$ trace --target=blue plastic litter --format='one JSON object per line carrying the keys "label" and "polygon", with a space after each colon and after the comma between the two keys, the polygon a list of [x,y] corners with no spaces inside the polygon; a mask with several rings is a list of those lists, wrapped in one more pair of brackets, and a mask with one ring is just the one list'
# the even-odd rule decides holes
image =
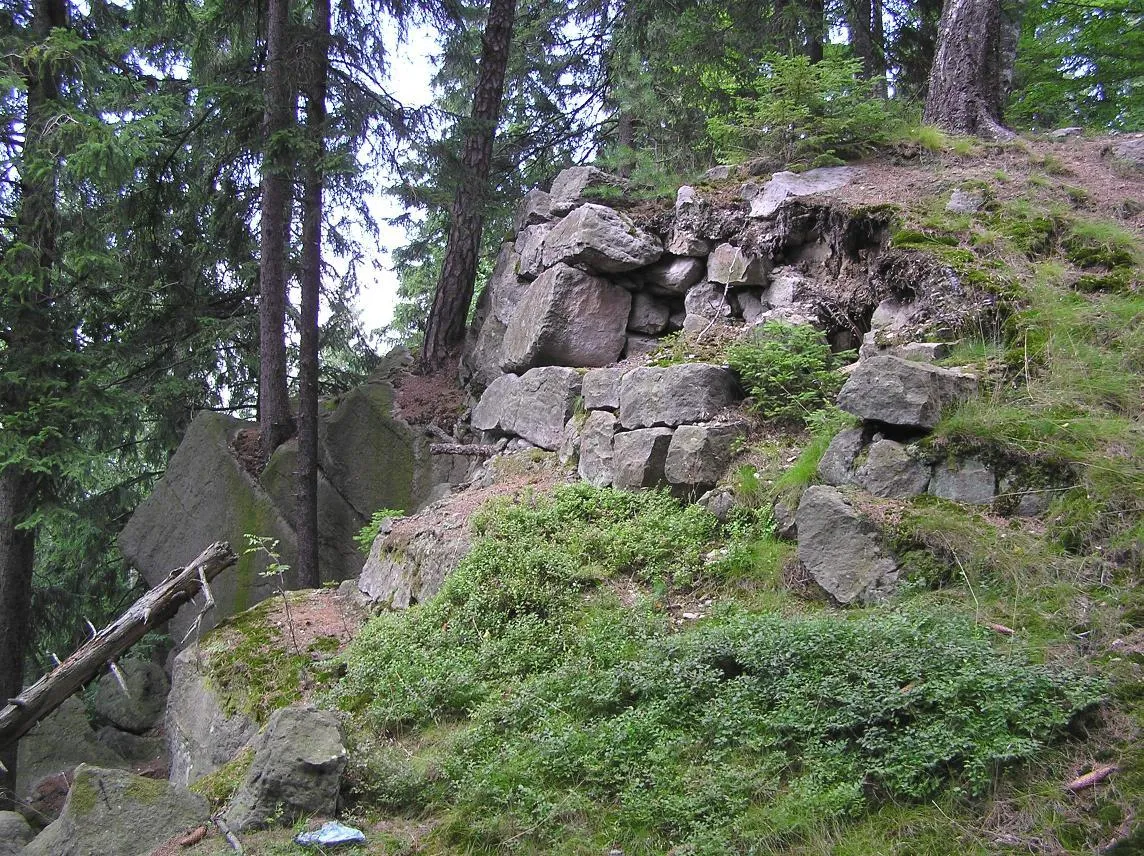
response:
{"label": "blue plastic litter", "polygon": [[300,834],[295,837],[294,842],[303,846],[317,846],[330,847],[351,844],[366,844],[366,838],[363,832],[355,828],[344,825],[335,821],[329,821],[317,830]]}

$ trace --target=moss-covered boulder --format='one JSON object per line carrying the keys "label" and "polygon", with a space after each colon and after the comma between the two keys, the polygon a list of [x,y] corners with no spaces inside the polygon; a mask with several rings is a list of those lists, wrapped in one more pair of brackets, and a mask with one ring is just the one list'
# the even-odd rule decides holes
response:
{"label": "moss-covered boulder", "polygon": [[[238,612],[265,598],[275,590],[275,583],[263,575],[269,559],[262,553],[244,554],[246,533],[277,539],[282,562],[294,566],[294,533],[281,511],[245,468],[232,449],[239,432],[256,426],[222,414],[202,412],[193,420],[166,471],[149,497],[139,506],[120,535],[119,544],[126,559],[140,571],[151,586],[163,581],[171,569],[189,564],[208,544],[226,539],[240,556],[237,566],[222,573],[211,584],[217,607],[204,617],[203,630],[213,625],[223,617]],[[174,639],[182,640],[199,610],[195,603],[184,607],[169,625]]]}
{"label": "moss-covered boulder", "polygon": [[80,765],[77,771],[62,814],[23,850],[25,856],[146,856],[166,841],[207,821],[209,816],[207,801],[202,797],[164,782],[138,776],[125,771]]}

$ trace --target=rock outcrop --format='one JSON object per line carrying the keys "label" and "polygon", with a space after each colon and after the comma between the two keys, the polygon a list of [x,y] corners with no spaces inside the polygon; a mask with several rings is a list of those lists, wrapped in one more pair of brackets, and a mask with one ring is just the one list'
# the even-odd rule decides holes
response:
{"label": "rock outcrop", "polygon": [[974,395],[977,390],[977,379],[972,375],[889,356],[877,356],[859,363],[839,394],[838,403],[841,408],[863,419],[900,427],[928,430],[936,425],[944,409]]}
{"label": "rock outcrop", "polygon": [[32,840],[34,833],[31,827],[23,816],[15,812],[7,811],[0,811],[0,856],[19,856],[23,851],[26,844]]}
{"label": "rock outcrop", "polygon": [[137,776],[126,771],[81,765],[77,770],[61,816],[51,824],[23,850],[24,856],[149,856],[153,850],[172,838],[206,823],[210,817],[207,801],[202,797],[167,783]]}
{"label": "rock outcrop", "polygon": [[99,679],[95,697],[95,711],[118,728],[134,734],[141,734],[149,730],[162,718],[170,685],[168,678],[162,668],[153,662],[134,659],[120,661],[118,668],[123,685],[114,674],[106,674]]}
{"label": "rock outcrop", "polygon": [[300,817],[313,815],[331,816],[336,813],[341,776],[347,763],[347,754],[337,716],[331,712],[296,706],[276,710],[254,745],[255,753],[252,765],[226,811],[226,823],[238,832],[265,827],[273,821],[290,824]]}

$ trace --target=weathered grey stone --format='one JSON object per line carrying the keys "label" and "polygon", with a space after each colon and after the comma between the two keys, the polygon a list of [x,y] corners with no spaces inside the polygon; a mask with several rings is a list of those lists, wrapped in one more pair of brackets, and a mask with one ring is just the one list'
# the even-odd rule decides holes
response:
{"label": "weathered grey stone", "polygon": [[952,460],[934,467],[932,478],[929,485],[929,492],[935,496],[956,502],[968,504],[990,504],[995,497],[997,480],[995,471],[983,462],[974,458],[959,460]]}
{"label": "weathered grey stone", "polygon": [[118,670],[126,686],[126,691],[113,674],[108,673],[99,678],[94,705],[97,713],[119,728],[137,734],[147,731],[159,721],[163,714],[170,685],[165,672],[158,664],[138,659],[128,659],[118,663]]}
{"label": "weathered grey stone", "polygon": [[635,489],[659,486],[665,482],[664,469],[673,431],[668,428],[648,428],[618,433],[613,438],[613,486],[622,489]]}
{"label": "weathered grey stone", "polygon": [[637,358],[649,355],[657,351],[660,346],[660,340],[653,336],[632,333],[627,336],[625,347],[623,354],[624,359],[628,359]]}
{"label": "weathered grey stone", "polygon": [[395,609],[403,609],[427,601],[437,593],[471,547],[466,514],[459,508],[455,508],[450,498],[446,498],[399,522],[384,529],[375,540],[357,583],[357,588],[371,603],[383,604]]}
{"label": "weathered grey stone", "polygon": [[880,439],[869,445],[865,460],[853,475],[853,481],[870,493],[885,498],[907,499],[924,493],[930,477],[929,469],[911,456],[905,446],[892,440]]}
{"label": "weathered grey stone", "polygon": [[697,503],[714,515],[721,522],[727,522],[737,504],[734,492],[731,488],[723,487],[710,490],[698,499]]}
{"label": "weathered grey stone", "polygon": [[81,763],[93,763],[101,766],[125,768],[129,765],[126,760],[98,741],[87,719],[83,703],[78,696],[73,695],[18,742],[17,779],[14,792],[22,800],[29,796],[36,783],[48,775],[70,771]]}
{"label": "weathered grey stone", "polygon": [[748,254],[738,247],[725,243],[715,248],[707,260],[707,278],[710,282],[734,286],[766,286],[770,263],[769,258]]}
{"label": "weathered grey stone", "polygon": [[170,759],[170,782],[184,787],[213,772],[234,758],[258,733],[258,726],[245,715],[238,713],[231,715],[224,713],[222,703],[207,677],[208,663],[196,642],[175,656],[172,666],[172,680],[165,721]]}
{"label": "weathered grey stone", "polygon": [[619,273],[650,265],[662,256],[663,248],[659,239],[637,227],[627,216],[601,205],[585,204],[576,209],[555,224],[544,240],[543,261],[545,267],[551,267],[561,263],[605,273]]}
{"label": "weathered grey stone", "polygon": [[500,374],[500,346],[505,332],[528,285],[528,281],[518,275],[521,265],[521,259],[513,243],[502,243],[492,274],[478,299],[472,325],[468,333],[462,359],[462,366],[469,376],[468,380],[478,393]]}
{"label": "weathered grey stone", "polygon": [[694,490],[706,490],[715,486],[724,473],[731,458],[733,442],[743,434],[743,426],[738,423],[724,423],[703,425],[682,425],[673,433],[664,467],[664,474],[669,484]]}
{"label": "weathered grey stone", "polygon": [[273,822],[292,823],[300,817],[311,815],[333,816],[336,812],[340,780],[347,762],[347,755],[338,719],[335,713],[292,705],[275,711],[255,744],[255,754],[252,766],[226,812],[226,822],[237,832],[264,827]]}
{"label": "weathered grey stone", "polygon": [[717,165],[706,170],[701,176],[701,180],[709,182],[714,182],[725,181],[730,178],[733,167],[726,165]]}
{"label": "weathered grey stone", "polygon": [[772,507],[772,515],[775,522],[775,534],[778,538],[789,541],[796,541],[798,537],[797,518],[797,510],[786,497],[778,497]]}
{"label": "weathered grey stone", "polygon": [[722,319],[731,317],[735,313],[730,294],[724,286],[711,282],[702,282],[690,289],[684,299],[685,311],[688,316],[694,316],[710,319]]}
{"label": "weathered grey stone", "polygon": [[883,337],[880,333],[872,330],[864,334],[859,353],[860,359],[865,360],[878,355],[889,355],[916,362],[933,363],[947,357],[951,351],[950,343],[940,342],[915,342],[897,343],[892,341],[884,344],[879,341]]}
{"label": "weathered grey stone", "polygon": [[804,491],[796,516],[798,539],[797,556],[818,585],[840,604],[865,603],[881,600],[894,588],[898,574],[897,561],[882,547],[877,527],[857,512],[836,487],[814,485]]}
{"label": "weathered grey stone", "polygon": [[[294,533],[284,516],[236,457],[230,445],[241,429],[255,430],[257,425],[205,410],[194,418],[164,475],[147,499],[137,508],[118,538],[123,557],[153,586],[164,580],[172,568],[188,565],[207,545],[220,540],[242,546],[246,532],[278,540],[282,562],[296,568]],[[275,592],[275,584],[262,574],[268,561],[264,555],[252,553],[241,555],[236,569],[216,577],[211,586],[217,607],[201,619],[204,631],[226,616],[242,610]],[[199,610],[198,606],[184,607],[168,625],[172,638],[183,639]],[[287,586],[297,587],[292,574],[287,576]]]}
{"label": "weathered grey stone", "polygon": [[602,410],[590,412],[582,428],[580,454],[577,471],[583,480],[597,487],[605,487],[611,485],[614,477],[613,452],[613,442],[618,424],[615,414]]}
{"label": "weathered grey stone", "polygon": [[574,403],[581,390],[581,377],[574,369],[550,366],[533,369],[521,376],[504,375],[488,387],[473,411],[472,424],[475,429],[516,435],[541,448],[557,450],[562,442],[564,426],[571,415]]}
{"label": "weathered grey stone", "polygon": [[858,364],[839,394],[838,405],[844,410],[862,418],[900,426],[930,429],[936,425],[944,408],[976,394],[977,382],[973,375],[888,356],[877,356]]}
{"label": "weathered grey stone", "polygon": [[552,224],[543,223],[525,227],[518,233],[514,247],[519,259],[517,273],[520,278],[530,280],[542,273],[545,268],[543,257],[544,240],[553,228]]}
{"label": "weathered grey stone", "polygon": [[762,300],[772,308],[791,306],[800,306],[814,299],[814,291],[811,281],[797,269],[789,266],[774,268],[770,273],[767,287],[761,295]]}
{"label": "weathered grey stone", "polygon": [[[318,472],[318,534],[319,566],[328,579],[354,578],[360,572],[362,557],[354,545],[353,538],[369,518],[355,509],[332,484],[322,471]],[[298,442],[295,437],[277,448],[259,478],[259,483],[292,527],[296,528],[301,511],[297,488],[298,458]]]}
{"label": "weathered grey stone", "polygon": [[676,255],[669,255],[640,272],[639,276],[650,289],[659,293],[667,294],[682,295],[691,287],[703,279],[706,268],[705,260],[700,258]]}
{"label": "weathered grey stone", "polygon": [[817,314],[810,305],[795,304],[790,306],[782,306],[767,310],[757,316],[752,324],[753,327],[760,327],[770,321],[774,321],[793,326],[821,326],[818,321]]}
{"label": "weathered grey stone", "polygon": [[164,758],[168,752],[165,738],[150,736],[142,736],[110,726],[103,726],[97,733],[97,740],[134,766]]}
{"label": "weathered grey stone", "polygon": [[1069,126],[1056,129],[1050,132],[1048,136],[1055,140],[1060,140],[1075,136],[1082,136],[1084,133],[1084,128],[1076,126]]}
{"label": "weathered grey stone", "polygon": [[475,336],[470,333],[461,362],[461,378],[475,394],[479,394],[504,372],[501,368],[501,345],[507,325],[490,315],[484,320]]}
{"label": "weathered grey stone", "polygon": [[1144,171],[1144,135],[1136,134],[1134,135],[1126,135],[1118,139],[1112,146],[1112,154],[1118,160],[1138,170]]}
{"label": "weathered grey stone", "polygon": [[23,850],[25,845],[32,840],[34,834],[31,827],[23,816],[15,812],[9,811],[0,811],[0,856],[18,856]]}
{"label": "weathered grey stone", "polygon": [[761,192],[751,200],[750,217],[771,217],[787,198],[807,196],[837,190],[852,181],[859,173],[859,169],[848,167],[827,167],[814,169],[803,173],[783,172],[776,172],[763,188]]}
{"label": "weathered grey stone", "polygon": [[514,233],[518,233],[526,227],[548,222],[552,217],[549,193],[539,189],[532,189],[527,192],[518,205],[515,212],[512,228]]}
{"label": "weathered grey stone", "polygon": [[955,189],[952,194],[946,206],[947,211],[960,214],[972,214],[981,209],[985,202],[985,197],[983,192],[979,190],[971,190]]}
{"label": "weathered grey stone", "polygon": [[581,394],[583,398],[585,408],[589,410],[605,409],[610,410],[616,410],[619,406],[619,400],[620,380],[627,369],[617,367],[588,370],[583,377]]}
{"label": "weathered grey stone", "polygon": [[677,256],[704,257],[710,253],[711,243],[702,232],[701,223],[707,208],[698,193],[691,186],[683,186],[678,189],[674,210],[674,219],[666,247],[668,252]]}
{"label": "weathered grey stone", "polygon": [[761,293],[756,290],[743,290],[736,296],[741,316],[746,323],[750,325],[756,324],[766,310],[766,305],[761,298]]}
{"label": "weathered grey stone", "polygon": [[626,193],[631,184],[627,180],[591,166],[579,166],[566,169],[557,175],[553,182],[549,195],[549,209],[551,217],[560,217],[586,202],[601,198],[599,193]]}
{"label": "weathered grey stone", "polygon": [[632,298],[630,293],[621,287],[563,264],[556,264],[532,282],[521,303],[518,311],[506,329],[501,347],[501,365],[504,370],[518,372],[534,366],[553,365],[594,367],[607,365],[617,360],[624,346]]}
{"label": "weathered grey stone", "polygon": [[889,298],[879,303],[871,316],[871,326],[872,330],[895,331],[908,326],[919,313],[920,309],[914,302],[904,302],[893,298]]}
{"label": "weathered grey stone", "polygon": [[659,367],[640,367],[626,373],[621,380],[619,417],[622,426],[627,429],[659,426],[674,427],[683,424],[708,421],[737,400],[737,386],[733,374],[727,368],[703,363],[693,363]]}
{"label": "weathered grey stone", "polygon": [[865,434],[862,428],[852,428],[843,430],[836,434],[821,457],[817,471],[818,477],[827,485],[839,486],[850,483],[855,460],[865,445]]}
{"label": "weathered grey stone", "polygon": [[670,315],[670,309],[667,304],[646,293],[636,293],[633,297],[632,306],[627,325],[627,329],[632,332],[655,335],[661,333],[666,329]]}
{"label": "weathered grey stone", "polygon": [[174,836],[198,827],[209,820],[209,808],[205,798],[165,782],[144,778],[122,770],[95,767],[84,764],[78,768],[61,815],[24,849],[23,856],[146,856]]}
{"label": "weathered grey stone", "polygon": [[574,415],[566,422],[560,447],[557,450],[557,458],[562,466],[575,466],[578,462],[579,453],[582,437],[582,431],[585,418],[585,414]]}

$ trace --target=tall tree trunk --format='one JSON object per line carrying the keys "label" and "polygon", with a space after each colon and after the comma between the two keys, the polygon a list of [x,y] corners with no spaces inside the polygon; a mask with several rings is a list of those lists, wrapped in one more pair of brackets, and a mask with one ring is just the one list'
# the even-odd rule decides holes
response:
{"label": "tall tree trunk", "polygon": [[315,0],[309,50],[309,70],[307,90],[306,127],[308,142],[306,164],[304,168],[299,374],[298,505],[297,534],[299,583],[303,587],[316,588],[320,583],[318,547],[318,426],[319,314],[322,256],[322,235],[326,100],[330,27],[330,0]]}
{"label": "tall tree trunk", "polygon": [[883,99],[888,97],[886,81],[886,48],[883,15],[883,0],[871,0],[871,59],[869,79],[876,79],[875,94]]}
{"label": "tall tree trunk", "polygon": [[1016,61],[1025,10],[1025,0],[1008,0],[1002,3],[1001,12],[1000,67],[999,71],[1002,102],[1003,107],[1013,91]]}
{"label": "tall tree trunk", "polygon": [[[6,287],[14,290],[15,317],[9,319],[13,335],[7,347],[36,372],[50,371],[55,361],[40,353],[57,347],[51,319],[51,272],[56,252],[57,216],[54,156],[46,139],[59,93],[57,74],[41,56],[30,53],[24,72],[27,91],[24,144],[20,174],[21,207],[17,221],[16,245],[25,248],[12,253]],[[21,692],[29,637],[35,539],[33,530],[22,528],[34,505],[38,479],[17,462],[0,469],[0,705]],[[45,42],[54,28],[68,26],[66,0],[36,0],[31,28],[36,44]],[[36,378],[0,379],[0,412],[24,409]],[[0,757],[8,772],[0,773],[0,809],[7,808],[15,797],[16,747],[12,745]]]}
{"label": "tall tree trunk", "polygon": [[846,7],[846,19],[850,48],[855,57],[862,61],[862,75],[864,79],[869,79],[873,75],[875,67],[871,25],[871,0],[847,0]]}
{"label": "tall tree trunk", "polygon": [[807,55],[811,63],[821,62],[823,58],[823,51],[825,24],[824,0],[807,0],[806,9]]}
{"label": "tall tree trunk", "polygon": [[1015,135],[1001,124],[1000,0],[947,0],[939,27],[938,44],[929,78],[923,121],[955,134],[975,135],[988,139],[1010,139]]}
{"label": "tall tree trunk", "polygon": [[466,319],[474,290],[491,162],[515,17],[515,0],[491,0],[489,14],[482,40],[482,50],[471,118],[462,155],[462,177],[452,205],[450,230],[445,257],[427,324],[421,362],[422,371],[440,370],[457,356],[464,339]]}
{"label": "tall tree trunk", "polygon": [[286,47],[289,0],[269,0],[267,15],[267,63],[264,82],[263,155],[261,186],[260,267],[259,275],[260,295],[259,315],[260,351],[259,417],[263,452],[267,458],[292,432],[287,387],[285,333],[285,303],[286,299],[285,262],[291,198],[290,167],[290,146],[286,136],[292,124],[292,102],[286,58]]}
{"label": "tall tree trunk", "polygon": [[[0,707],[19,694],[23,688],[24,661],[29,639],[29,615],[32,587],[34,552],[34,535],[32,531],[16,528],[26,514],[29,496],[28,478],[14,466],[0,471]],[[16,744],[0,752],[0,761],[8,771],[0,773],[0,810],[13,808],[15,803]]]}

